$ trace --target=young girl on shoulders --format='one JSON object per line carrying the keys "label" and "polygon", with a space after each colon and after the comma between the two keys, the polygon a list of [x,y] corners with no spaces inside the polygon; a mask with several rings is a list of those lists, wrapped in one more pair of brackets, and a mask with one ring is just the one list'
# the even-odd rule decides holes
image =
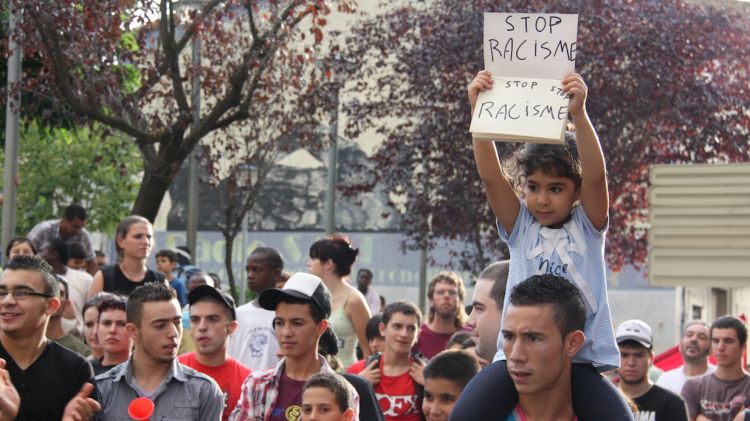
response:
{"label": "young girl on shoulders", "polygon": [[[613,331],[607,296],[604,254],[604,245],[608,222],[609,200],[604,156],[597,136],[586,111],[587,87],[579,74],[569,74],[562,81],[562,88],[570,97],[568,109],[576,133],[567,133],[563,145],[527,144],[503,166],[494,143],[474,140],[473,145],[476,164],[491,208],[496,217],[500,238],[507,243],[510,253],[510,267],[503,309],[507,309],[509,290],[532,275],[548,273],[566,278],[579,288],[586,303],[585,345],[575,357],[572,371],[573,406],[580,420],[631,420],[632,415],[624,400],[614,386],[598,373],[618,368],[620,357]],[[517,401],[517,391],[508,373],[500,335],[494,363],[481,372],[474,383],[477,393],[464,393],[458,414],[464,411],[476,417],[476,413],[489,416],[509,413]],[[480,71],[468,87],[469,100],[473,112],[479,93],[492,88],[492,77],[488,71]],[[485,399],[488,395],[505,397],[501,408],[497,408],[497,400]]]}

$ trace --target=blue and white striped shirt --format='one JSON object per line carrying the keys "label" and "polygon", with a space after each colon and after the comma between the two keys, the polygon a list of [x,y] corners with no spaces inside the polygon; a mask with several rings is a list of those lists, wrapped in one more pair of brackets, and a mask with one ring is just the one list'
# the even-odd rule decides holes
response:
{"label": "blue and white striped shirt", "polygon": [[[507,243],[510,251],[510,263],[507,287],[503,305],[503,319],[509,302],[510,292],[514,286],[531,276],[546,273],[564,277],[577,285],[586,302],[587,315],[584,330],[585,344],[574,359],[574,363],[592,363],[601,372],[607,371],[617,368],[620,362],[620,353],[615,340],[608,303],[604,256],[604,245],[607,227],[599,231],[594,227],[581,207],[576,207],[573,211],[570,219],[561,229],[551,229],[540,225],[530,213],[524,202],[520,200],[521,206],[512,232],[509,236],[498,220],[497,226],[501,239]],[[493,360],[505,360],[503,349],[503,336],[499,335],[497,343],[498,351]]]}

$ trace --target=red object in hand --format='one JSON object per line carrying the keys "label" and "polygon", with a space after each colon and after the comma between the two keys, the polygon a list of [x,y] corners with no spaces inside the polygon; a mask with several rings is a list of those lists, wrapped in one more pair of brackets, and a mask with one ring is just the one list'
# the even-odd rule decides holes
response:
{"label": "red object in hand", "polygon": [[135,399],[129,404],[128,409],[128,415],[132,418],[137,421],[147,421],[154,411],[154,404],[152,400],[146,397],[140,397]]}

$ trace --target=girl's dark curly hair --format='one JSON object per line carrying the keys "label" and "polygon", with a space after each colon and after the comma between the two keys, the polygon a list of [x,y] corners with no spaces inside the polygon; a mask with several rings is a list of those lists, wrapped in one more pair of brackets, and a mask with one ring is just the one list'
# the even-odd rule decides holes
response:
{"label": "girl's dark curly hair", "polygon": [[581,164],[574,133],[566,132],[564,145],[528,143],[508,160],[505,167],[509,169],[509,180],[511,184],[518,193],[523,195],[526,178],[538,170],[550,176],[570,178],[578,188],[581,184]]}

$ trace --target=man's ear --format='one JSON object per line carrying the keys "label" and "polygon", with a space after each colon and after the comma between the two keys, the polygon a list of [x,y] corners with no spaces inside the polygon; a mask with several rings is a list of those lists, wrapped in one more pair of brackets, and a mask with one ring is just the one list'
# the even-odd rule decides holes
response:
{"label": "man's ear", "polygon": [[136,335],[136,331],[137,329],[134,323],[132,323],[128,322],[127,324],[126,322],[126,330],[130,338],[134,343],[135,341]]}
{"label": "man's ear", "polygon": [[47,304],[45,313],[48,315],[52,315],[53,314],[61,307],[62,303],[59,297],[52,297],[47,300]]}
{"label": "man's ear", "polygon": [[318,335],[321,336],[326,330],[329,326],[329,322],[327,319],[323,319],[320,324],[318,328]]}
{"label": "man's ear", "polygon": [[385,337],[384,333],[386,328],[385,324],[381,322],[378,325],[378,327],[380,334],[381,337]]}
{"label": "man's ear", "polygon": [[354,418],[354,411],[352,408],[348,408],[343,414],[344,421],[352,421]]}
{"label": "man's ear", "polygon": [[230,335],[234,334],[238,326],[238,322],[235,320],[233,320],[229,325],[229,335]]}
{"label": "man's ear", "polygon": [[585,338],[584,333],[580,330],[576,330],[567,334],[563,346],[565,355],[572,358],[578,353],[583,346],[585,342]]}

